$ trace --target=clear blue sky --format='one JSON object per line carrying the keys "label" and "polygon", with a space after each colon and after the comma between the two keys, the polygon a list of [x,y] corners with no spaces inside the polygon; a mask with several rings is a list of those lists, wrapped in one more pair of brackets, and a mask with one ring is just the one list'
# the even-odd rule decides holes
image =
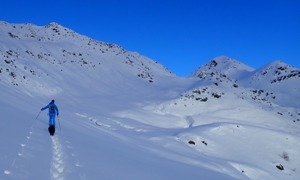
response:
{"label": "clear blue sky", "polygon": [[159,62],[178,75],[185,76],[189,74],[199,66],[204,64],[216,56],[223,55],[233,58],[254,68],[260,67],[275,60],[281,60],[300,69],[300,0],[294,0],[104,0],[86,0],[82,1],[74,0],[0,0],[0,20],[12,23],[31,23],[42,26],[52,22],[56,22],[79,33],[100,41],[118,44],[128,50],[137,52]]}

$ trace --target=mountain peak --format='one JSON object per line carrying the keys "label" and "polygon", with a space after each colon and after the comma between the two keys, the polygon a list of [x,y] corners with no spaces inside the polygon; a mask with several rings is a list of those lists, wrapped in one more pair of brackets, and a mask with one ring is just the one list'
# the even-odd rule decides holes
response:
{"label": "mountain peak", "polygon": [[288,80],[288,79],[296,77],[300,77],[300,70],[279,60],[277,60],[272,62],[257,70],[253,79],[261,79],[263,76],[264,78],[263,79],[268,80],[271,84],[276,83]]}
{"label": "mountain peak", "polygon": [[54,29],[61,31],[62,30],[69,31],[73,32],[73,31],[63,26],[56,22],[50,22],[50,23],[44,26],[44,28],[51,29],[53,30]]}
{"label": "mountain peak", "polygon": [[242,69],[246,69],[250,71],[251,71],[254,69],[232,58],[230,58],[226,56],[219,56],[217,57],[216,57],[209,62],[208,65],[212,65],[216,67],[218,66],[217,70],[218,69],[224,68],[228,69],[226,68]]}
{"label": "mountain peak", "polygon": [[214,60],[221,63],[222,62],[227,63],[225,62],[232,61],[237,61],[233,59],[223,55],[219,56],[218,56],[212,59],[213,60]]}
{"label": "mountain peak", "polygon": [[272,62],[267,64],[263,67],[261,68],[270,68],[268,69],[273,68],[283,67],[288,68],[293,68],[291,65],[287,64],[284,62],[280,60],[274,60],[276,61],[272,61]]}
{"label": "mountain peak", "polygon": [[62,25],[61,25],[56,22],[51,22],[48,24],[44,26],[47,27],[62,27]]}
{"label": "mountain peak", "polygon": [[246,73],[248,73],[254,71],[254,69],[234,59],[224,56],[219,56],[214,58],[206,64],[196,69],[190,76],[199,76],[199,74],[203,74],[204,73],[208,74],[213,73],[220,73],[230,77],[234,77],[235,80],[236,78],[236,77],[240,76]]}

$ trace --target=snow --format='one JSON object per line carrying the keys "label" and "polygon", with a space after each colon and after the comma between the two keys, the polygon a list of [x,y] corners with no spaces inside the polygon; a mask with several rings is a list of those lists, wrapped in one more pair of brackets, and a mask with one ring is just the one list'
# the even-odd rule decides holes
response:
{"label": "snow", "polygon": [[[96,41],[54,23],[44,26],[36,26],[32,24],[14,24],[0,22],[0,104],[1,110],[0,153],[0,179],[51,179],[55,180],[80,179],[208,179],[300,179],[300,142],[299,138],[300,115],[298,99],[300,86],[298,74],[299,70],[280,61],[275,61],[257,70],[225,56],[215,58],[207,64],[198,68],[188,77],[178,77],[157,62],[136,53],[126,51],[120,46]],[[41,108],[51,101],[55,99],[60,112],[55,134],[52,138],[47,131],[48,125],[47,111],[40,112]],[[199,77],[200,72],[205,74]]]}

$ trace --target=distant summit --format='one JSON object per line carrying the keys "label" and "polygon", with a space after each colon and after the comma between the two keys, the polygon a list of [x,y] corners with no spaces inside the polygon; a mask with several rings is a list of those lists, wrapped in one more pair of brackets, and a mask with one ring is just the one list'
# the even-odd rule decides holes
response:
{"label": "distant summit", "polygon": [[225,81],[228,87],[232,86],[258,89],[262,91],[268,91],[268,94],[273,93],[277,94],[277,98],[273,98],[273,101],[278,104],[288,106],[295,106],[300,107],[299,103],[289,98],[290,96],[296,97],[300,99],[300,95],[299,91],[300,87],[300,70],[281,61],[275,61],[264,66],[256,70],[238,61],[225,56],[220,56],[213,59],[205,65],[201,66],[194,71],[189,77],[196,77],[200,80],[210,81],[211,83],[218,84],[224,84]]}
{"label": "distant summit", "polygon": [[267,79],[271,84],[278,83],[289,80],[295,78],[300,77],[300,73],[299,69],[296,68],[285,63],[281,61],[278,60],[268,64],[261,68],[257,70],[252,79],[254,81],[259,81],[262,79],[266,80]]}
{"label": "distant summit", "polygon": [[254,69],[238,61],[228,57],[224,56],[218,56],[206,64],[198,68],[193,72],[192,72],[190,76],[195,77],[203,76],[203,74],[209,74],[213,72],[216,73],[220,73],[225,75],[233,79],[239,79],[251,72],[255,70]]}

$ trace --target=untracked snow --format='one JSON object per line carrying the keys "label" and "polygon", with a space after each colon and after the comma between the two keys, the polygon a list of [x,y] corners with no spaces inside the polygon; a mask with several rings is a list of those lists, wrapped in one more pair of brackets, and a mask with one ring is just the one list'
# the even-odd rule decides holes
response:
{"label": "untracked snow", "polygon": [[[208,179],[300,179],[300,112],[299,108],[300,70],[280,61],[276,61],[256,70],[228,57],[221,56],[196,69],[189,77],[178,77],[162,65],[135,52],[130,52],[119,46],[90,39],[56,23],[51,23],[45,26],[36,26],[32,24],[12,24],[0,21],[0,105],[1,109],[0,132],[0,179],[31,179],[67,180],[130,179],[142,180],[165,179],[179,180]],[[54,136],[49,136],[47,112],[39,110],[49,103],[54,98],[60,111]]]}

